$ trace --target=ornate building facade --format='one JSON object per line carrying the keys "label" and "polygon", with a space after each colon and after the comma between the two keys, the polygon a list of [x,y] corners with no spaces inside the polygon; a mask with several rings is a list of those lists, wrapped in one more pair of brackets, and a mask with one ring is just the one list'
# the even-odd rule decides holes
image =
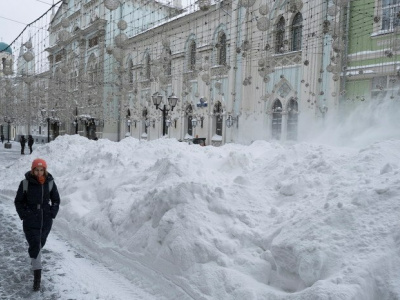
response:
{"label": "ornate building facade", "polygon": [[[349,100],[362,100],[390,94],[397,96],[399,5],[395,0],[377,0],[373,2],[340,0],[309,2],[298,0],[265,1],[251,0],[198,1],[184,7],[157,2],[140,2],[112,0],[69,0],[55,12],[49,27],[48,71],[36,75],[32,85],[37,92],[32,95],[37,109],[48,122],[47,127],[52,136],[77,133],[92,138],[106,138],[117,141],[129,135],[139,139],[153,140],[164,136],[190,142],[198,138],[207,145],[219,145],[232,142],[248,144],[257,139],[289,141],[301,140],[309,135],[310,129],[318,127],[330,116],[340,115]],[[361,18],[358,11],[373,18]]]}
{"label": "ornate building facade", "polygon": [[122,3],[118,1],[82,0],[70,0],[63,3],[53,17],[49,28],[50,36],[49,47],[47,47],[50,73],[48,92],[49,104],[45,109],[47,114],[53,112],[51,118],[59,134],[72,133],[78,133],[92,139],[105,137],[115,140],[120,140],[120,109],[116,100],[119,93],[117,85],[119,76],[118,63],[123,55],[120,45],[128,38],[167,18],[174,16],[180,12],[180,8],[165,5],[158,2],[147,3],[126,1]]}
{"label": "ornate building facade", "polygon": [[[124,45],[125,56],[123,63],[125,81],[131,83],[123,101],[126,108],[125,132],[137,138],[155,139],[165,135],[181,140],[191,140],[197,137],[206,140],[206,144],[219,145],[229,142],[249,143],[258,139],[296,140],[302,138],[311,124],[318,124],[328,111],[335,111],[338,107],[338,97],[340,85],[337,72],[331,73],[325,71],[328,65],[340,69],[340,61],[334,56],[344,50],[334,51],[332,37],[341,29],[338,25],[325,31],[323,25],[325,21],[333,22],[334,16],[326,15],[326,20],[317,17],[325,14],[329,7],[323,0],[317,5],[300,1],[224,1],[215,5],[203,0],[201,9],[191,13],[183,14],[164,24],[130,38]],[[179,101],[174,109],[168,105],[168,96],[178,95]],[[153,98],[162,95],[162,105],[153,105]],[[343,8],[338,5],[333,5],[338,11]]]}

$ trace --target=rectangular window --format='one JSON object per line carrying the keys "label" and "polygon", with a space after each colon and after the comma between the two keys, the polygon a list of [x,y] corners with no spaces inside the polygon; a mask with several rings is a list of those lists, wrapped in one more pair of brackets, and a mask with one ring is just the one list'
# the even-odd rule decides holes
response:
{"label": "rectangular window", "polygon": [[190,45],[190,59],[189,64],[190,62],[189,69],[191,70],[195,70],[196,62],[196,44],[193,40]]}
{"label": "rectangular window", "polygon": [[222,136],[222,134],[223,120],[222,116],[218,115],[216,118],[216,134]]}
{"label": "rectangular window", "polygon": [[62,54],[60,53],[61,54],[56,54],[55,61],[56,63],[61,61],[62,59]]}
{"label": "rectangular window", "polygon": [[188,135],[191,135],[192,137],[193,133],[193,129],[192,120],[192,116],[188,116]]}
{"label": "rectangular window", "polygon": [[89,40],[89,48],[91,48],[97,45],[98,45],[98,37],[96,37],[98,36],[94,37],[90,39]]}
{"label": "rectangular window", "polygon": [[400,25],[400,0],[382,0],[382,30],[392,30],[396,27]]}

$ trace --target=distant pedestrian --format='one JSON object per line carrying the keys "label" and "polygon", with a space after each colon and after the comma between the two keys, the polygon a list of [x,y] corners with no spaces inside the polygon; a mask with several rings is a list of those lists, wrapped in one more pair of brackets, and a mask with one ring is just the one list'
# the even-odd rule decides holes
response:
{"label": "distant pedestrian", "polygon": [[47,172],[47,163],[42,159],[38,158],[33,161],[31,166],[31,170],[25,173],[25,180],[21,180],[14,202],[18,214],[23,223],[23,230],[27,241],[29,245],[28,252],[31,259],[31,265],[34,273],[33,290],[38,292],[40,289],[42,264],[41,263],[41,250],[44,246],[51,229],[53,221],[59,211],[60,198],[57,187],[51,174]]}
{"label": "distant pedestrian", "polygon": [[24,152],[26,141],[25,137],[23,135],[20,137],[21,151],[21,155],[25,154],[24,153]]}
{"label": "distant pedestrian", "polygon": [[32,147],[34,143],[34,140],[31,134],[30,136],[29,134],[28,139],[28,145],[30,152],[31,155],[32,153]]}
{"label": "distant pedestrian", "polygon": [[1,142],[4,143],[4,139],[5,139],[3,134],[1,134]]}

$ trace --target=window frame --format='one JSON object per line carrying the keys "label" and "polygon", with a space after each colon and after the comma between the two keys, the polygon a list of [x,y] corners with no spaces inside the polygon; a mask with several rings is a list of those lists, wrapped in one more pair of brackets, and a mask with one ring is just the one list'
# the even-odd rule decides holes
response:
{"label": "window frame", "polygon": [[220,65],[226,65],[227,63],[227,38],[226,34],[222,29],[219,33],[218,38],[218,45],[219,45],[217,53],[217,64]]}
{"label": "window frame", "polygon": [[281,16],[275,26],[275,52],[276,54],[280,54],[283,53],[282,49],[284,49],[285,33],[286,21],[284,17],[282,16]]}
{"label": "window frame", "polygon": [[189,58],[188,63],[189,67],[188,69],[192,71],[196,70],[195,69],[196,63],[196,56],[197,46],[196,41],[192,39],[189,44]]}
{"label": "window frame", "polygon": [[151,60],[150,55],[148,52],[145,57],[145,68],[144,77],[146,80],[150,80],[151,76]]}
{"label": "window frame", "polygon": [[292,42],[291,47],[292,45],[292,51],[298,51],[302,50],[302,36],[303,18],[301,12],[297,12],[294,17],[292,21],[291,36],[292,34]]}
{"label": "window frame", "polygon": [[[395,27],[399,27],[400,25],[400,18],[396,18],[397,14],[400,13],[400,1],[398,0],[382,0],[381,3],[380,7],[381,11],[381,23],[380,30],[385,31],[393,31]],[[385,17],[385,10],[390,10],[392,11],[387,14],[387,17]],[[395,4],[391,4],[391,2],[398,2]]]}

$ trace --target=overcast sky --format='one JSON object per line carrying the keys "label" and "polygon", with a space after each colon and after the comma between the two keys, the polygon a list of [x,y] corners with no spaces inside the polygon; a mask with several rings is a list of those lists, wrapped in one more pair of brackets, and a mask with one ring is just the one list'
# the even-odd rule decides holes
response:
{"label": "overcast sky", "polygon": [[[0,41],[10,44],[20,33],[26,26],[28,24],[34,21],[38,18],[50,8],[53,4],[53,0],[0,0],[1,4],[0,15]],[[56,4],[59,1],[54,1]]]}

